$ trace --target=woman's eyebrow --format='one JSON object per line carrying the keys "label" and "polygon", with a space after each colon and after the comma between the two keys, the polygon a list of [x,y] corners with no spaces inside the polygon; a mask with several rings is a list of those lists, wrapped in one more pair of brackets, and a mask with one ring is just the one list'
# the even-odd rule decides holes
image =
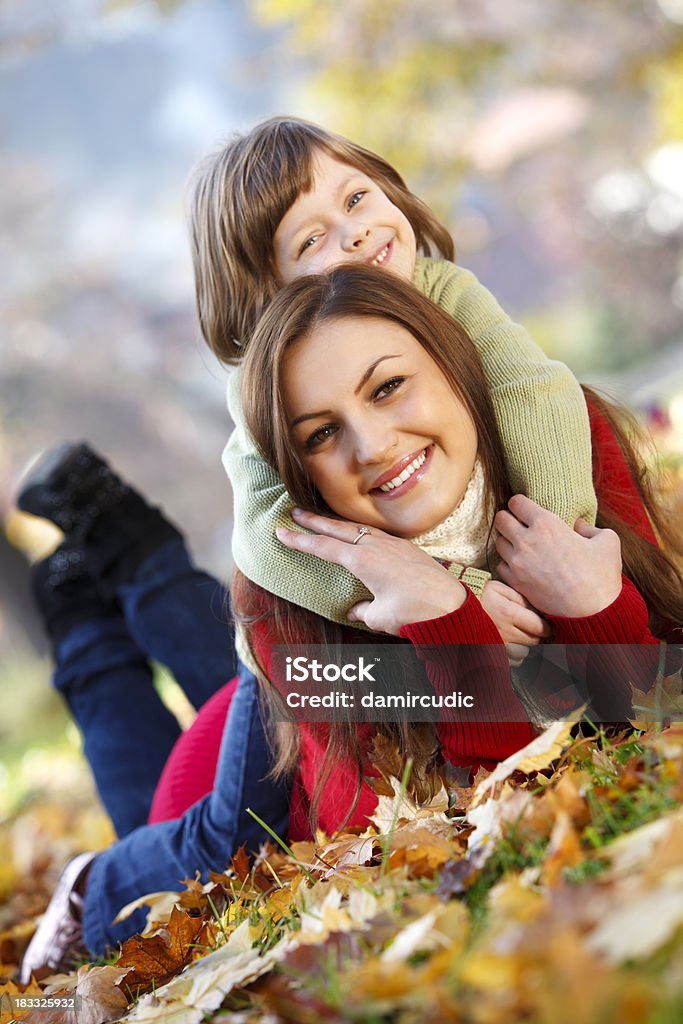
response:
{"label": "woman's eyebrow", "polygon": [[332,411],[328,409],[315,412],[307,413],[301,415],[290,422],[290,429],[292,429],[301,423],[307,420],[314,419],[325,416],[332,416]]}
{"label": "woman's eyebrow", "polygon": [[[377,367],[384,361],[396,358],[400,358],[400,354],[389,354],[380,357],[368,366],[354,392],[356,396],[371,377]],[[303,414],[290,421],[290,429],[292,429],[301,423],[308,420],[333,415],[332,410],[328,409]]]}
{"label": "woman's eyebrow", "polygon": [[376,360],[367,368],[362,377],[354,392],[355,396],[359,393],[363,387],[371,377],[378,365],[385,360],[399,358],[400,354],[392,354],[390,355],[385,355],[380,357]]}

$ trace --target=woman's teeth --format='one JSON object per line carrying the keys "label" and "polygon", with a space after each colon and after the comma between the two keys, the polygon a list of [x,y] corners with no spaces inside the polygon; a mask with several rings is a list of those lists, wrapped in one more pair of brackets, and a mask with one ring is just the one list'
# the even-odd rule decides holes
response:
{"label": "woman's teeth", "polygon": [[378,266],[382,264],[388,254],[389,250],[389,244],[387,244],[381,252],[371,261],[371,265]]}
{"label": "woman's teeth", "polygon": [[404,482],[418,469],[423,465],[426,459],[426,450],[425,450],[417,457],[397,476],[379,487],[382,492],[388,492],[394,489]]}

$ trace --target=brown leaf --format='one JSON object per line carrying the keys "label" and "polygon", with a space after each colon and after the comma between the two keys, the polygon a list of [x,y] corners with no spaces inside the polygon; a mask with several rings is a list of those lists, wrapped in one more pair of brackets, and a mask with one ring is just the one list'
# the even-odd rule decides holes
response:
{"label": "brown leaf", "polygon": [[243,882],[250,879],[251,871],[251,866],[249,858],[243,845],[241,845],[231,860],[231,866],[240,881]]}
{"label": "brown leaf", "polygon": [[[370,762],[385,779],[393,778],[401,778],[405,760],[398,748],[397,744],[384,734],[377,731],[373,738],[368,753],[368,758]],[[388,793],[385,795],[393,795]]]}
{"label": "brown leaf", "polygon": [[93,967],[83,966],[77,971],[76,989],[67,989],[50,994],[52,998],[67,997],[77,997],[79,1001],[76,1009],[34,1010],[25,1019],[28,1024],[107,1024],[120,1019],[127,1009],[128,1001],[127,995],[117,986],[124,981],[128,971],[117,966],[108,965]]}
{"label": "brown leaf", "polygon": [[153,986],[157,987],[163,984],[187,963],[191,960],[196,950],[195,941],[203,923],[200,918],[193,918],[174,906],[167,927],[149,935],[135,936],[125,942],[117,967],[133,968],[126,978],[126,986],[131,992],[146,991]]}

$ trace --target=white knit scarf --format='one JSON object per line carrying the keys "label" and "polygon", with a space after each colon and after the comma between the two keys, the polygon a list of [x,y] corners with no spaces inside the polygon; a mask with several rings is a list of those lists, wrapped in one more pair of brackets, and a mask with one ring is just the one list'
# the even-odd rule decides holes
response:
{"label": "white knit scarf", "polygon": [[490,533],[490,525],[493,511],[491,502],[486,495],[484,473],[481,461],[477,459],[465,493],[456,508],[441,522],[431,529],[413,538],[412,541],[433,557],[471,567],[481,568],[486,566],[487,554],[495,539],[495,534]]}

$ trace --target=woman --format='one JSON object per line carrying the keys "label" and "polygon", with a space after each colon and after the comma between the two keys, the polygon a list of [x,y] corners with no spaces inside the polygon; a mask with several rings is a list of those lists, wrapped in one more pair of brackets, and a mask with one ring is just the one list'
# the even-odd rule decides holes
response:
{"label": "woman", "polygon": [[[261,323],[244,365],[243,402],[249,428],[263,457],[278,473],[297,504],[296,523],[308,533],[279,528],[279,540],[302,553],[342,565],[366,584],[370,597],[349,610],[349,620],[419,645],[489,644],[487,672],[480,676],[472,721],[440,722],[430,739],[405,722],[399,731],[403,752],[412,755],[418,779],[435,755],[460,765],[499,761],[535,734],[512,687],[500,636],[486,610],[486,590],[481,602],[445,568],[450,561],[487,568],[499,555],[498,575],[527,604],[519,607],[519,629],[529,635],[535,629],[535,608],[551,626],[556,643],[621,646],[590,653],[586,673],[594,706],[609,718],[630,705],[629,677],[652,682],[653,652],[624,667],[625,645],[657,645],[648,618],[659,633],[683,619],[683,590],[676,566],[657,546],[647,512],[664,535],[663,523],[641,477],[636,487],[596,395],[591,402],[601,529],[579,522],[574,530],[520,494],[510,499],[499,437],[479,361],[468,337],[453,320],[400,279],[365,268],[340,268],[327,276],[296,282],[276,298]],[[368,729],[337,721],[328,727],[280,725],[277,772],[298,767],[303,786],[324,829],[332,832],[346,819],[361,824],[376,799],[366,784]],[[233,600],[264,679],[272,675],[272,645],[357,640],[324,619],[274,597],[240,577],[233,586]],[[438,692],[456,684],[445,661],[433,654],[426,659],[426,673]],[[625,436],[619,435],[629,460],[634,456]]]}
{"label": "woman", "polygon": [[[486,610],[488,600],[513,601],[519,613],[508,642],[528,644],[548,632],[537,612],[542,611],[557,641],[584,644],[637,644],[652,652],[656,633],[682,620],[681,576],[657,544],[647,514],[660,527],[657,510],[639,477],[634,478],[607,421],[595,405],[592,414],[602,520],[616,531],[580,526],[574,531],[520,495],[510,499],[495,422],[478,362],[468,338],[448,316],[398,278],[366,269],[343,269],[295,283],[275,299],[253,342],[244,373],[244,407],[257,445],[303,508],[297,522],[309,533],[280,529],[280,539],[320,566],[323,558],[343,565],[366,583],[369,598],[349,611],[354,627],[341,628],[263,591],[242,577],[235,581],[231,600],[269,696],[273,646],[295,642],[368,642],[368,628],[394,643],[420,644],[427,677],[438,694],[453,686],[452,649],[485,652],[486,676],[467,680],[476,698],[475,713],[456,722],[381,725],[413,760],[412,784],[418,795],[429,788],[429,768],[442,759],[464,765],[495,762],[529,740],[535,731],[511,684],[505,646]],[[153,888],[170,887],[196,870],[214,869],[218,846],[224,864],[238,838],[247,836],[245,784],[251,785],[250,805],[279,830],[272,813],[288,790],[262,778],[267,766],[256,767],[260,730],[251,690],[231,686],[213,696],[175,747],[157,788],[149,820],[92,861],[80,883],[85,943],[96,954],[125,933],[109,924],[119,907]],[[295,795],[290,814],[290,835],[301,835],[315,816],[330,833],[347,821],[364,823],[376,800],[362,776],[372,770],[367,753],[376,727],[338,721],[327,725],[282,723],[277,726],[274,774],[282,778],[295,769]],[[491,527],[495,523],[502,581],[479,601],[446,567],[458,554],[467,566],[495,562]],[[72,912],[73,884],[55,895],[35,951],[28,950],[23,976],[55,942],[61,918]],[[592,697],[608,706],[626,699],[623,671],[604,664]],[[175,788],[187,765],[194,766],[193,787]],[[222,745],[207,756],[207,738],[224,733]],[[620,537],[627,576],[621,577]]]}

